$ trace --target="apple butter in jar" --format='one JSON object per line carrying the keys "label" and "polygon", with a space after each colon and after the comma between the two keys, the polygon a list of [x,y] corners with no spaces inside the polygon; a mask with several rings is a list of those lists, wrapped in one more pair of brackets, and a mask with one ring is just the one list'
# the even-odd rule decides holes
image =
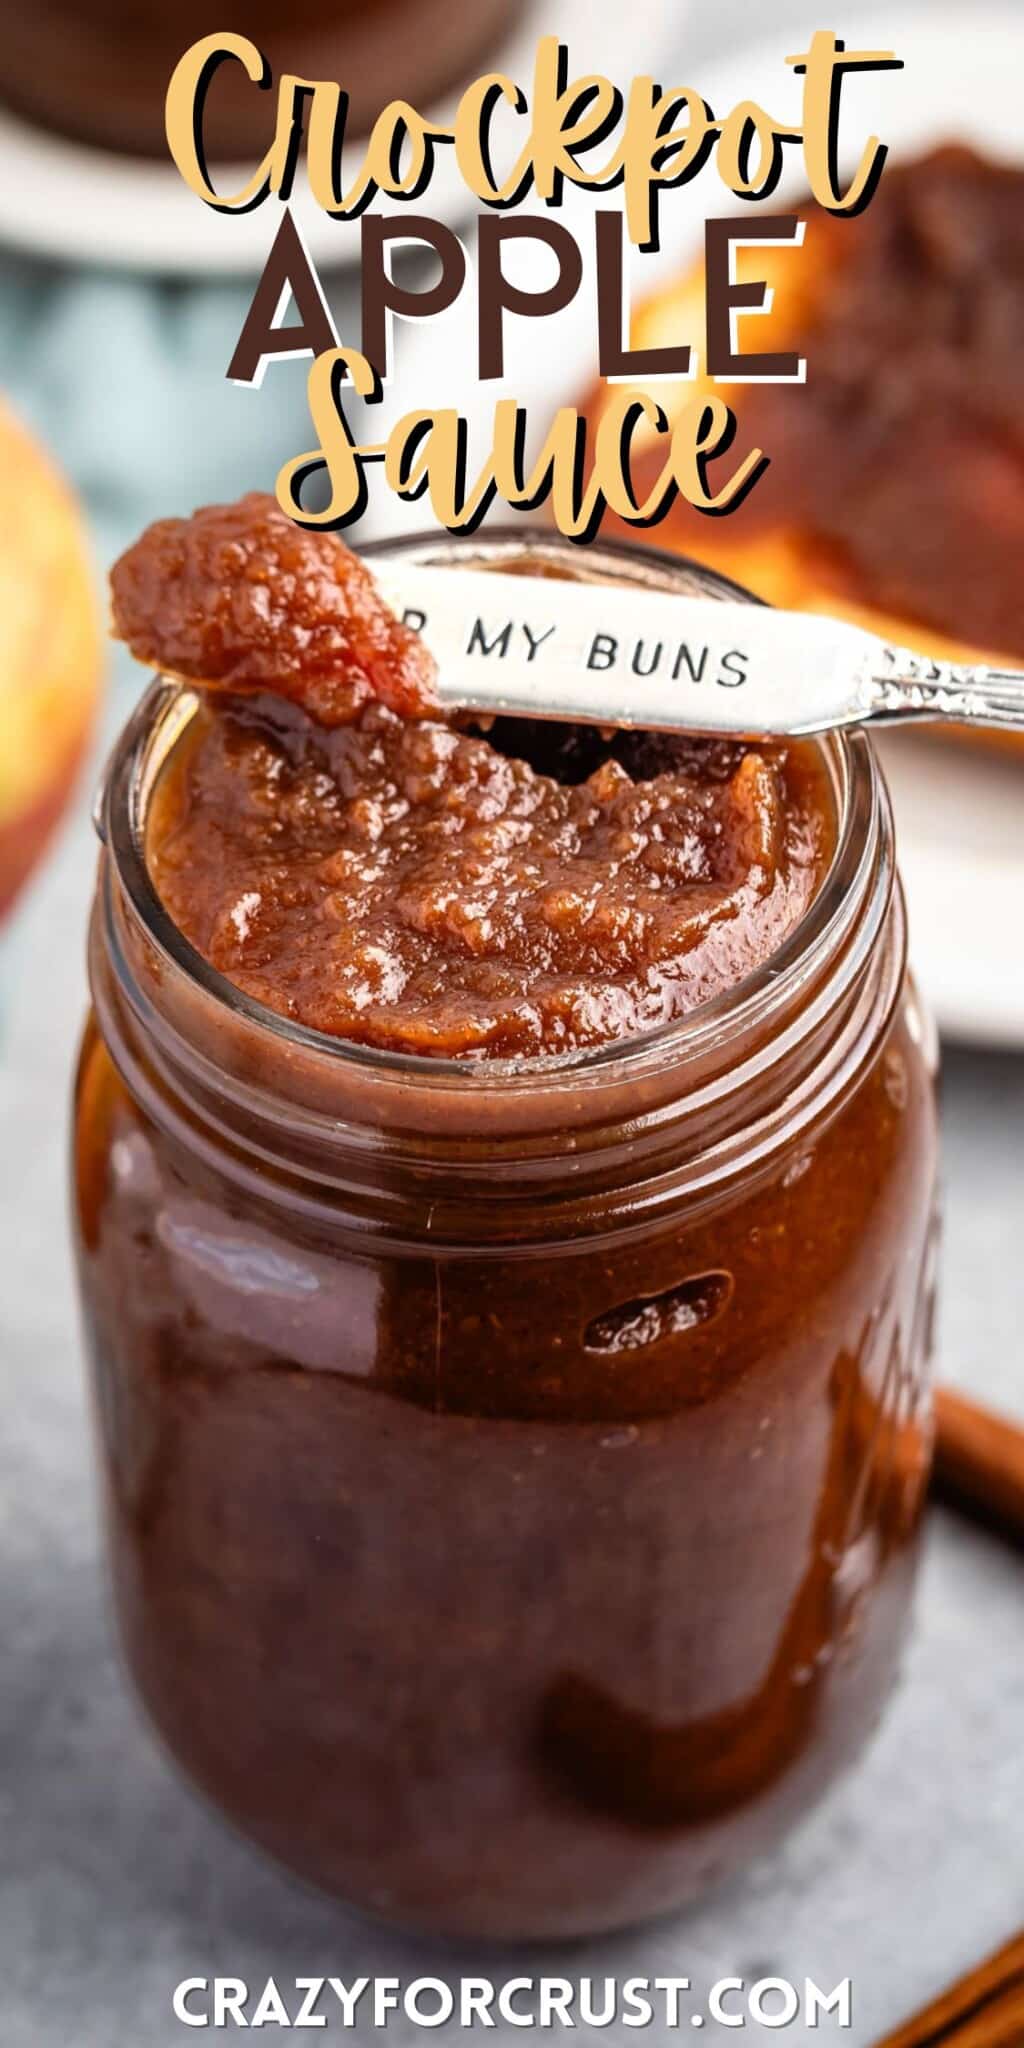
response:
{"label": "apple butter in jar", "polygon": [[[124,734],[108,774],[75,1127],[77,1251],[97,1403],[111,1563],[126,1660],[154,1725],[193,1783],[253,1840],[304,1877],[393,1921],[456,1935],[538,1937],[612,1928],[688,1901],[779,1837],[861,1749],[887,1697],[904,1643],[927,1468],[936,1137],[931,1042],[910,981],[886,790],[863,736],[756,746],[500,720],[485,729],[432,711],[430,657],[375,596],[371,566],[255,497],[153,528],[114,571],[117,629],[161,675]],[[496,539],[402,543],[417,559],[722,595],[720,578],[646,550],[571,546],[526,530]]]}

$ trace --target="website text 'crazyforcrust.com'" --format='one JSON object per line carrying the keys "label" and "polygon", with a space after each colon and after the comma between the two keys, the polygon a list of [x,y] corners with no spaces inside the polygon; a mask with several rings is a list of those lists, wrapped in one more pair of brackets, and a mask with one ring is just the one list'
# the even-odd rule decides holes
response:
{"label": "website text 'crazyforcrust.com'", "polygon": [[192,2028],[312,2028],[368,2026],[385,2029],[395,2014],[416,2028],[493,2028],[500,2025],[530,2029],[623,2027],[698,2029],[709,2021],[720,2027],[779,2030],[795,2025],[849,2029],[852,2024],[852,1983],[848,1977],[828,1990],[806,1978],[800,1983],[767,1974],[756,1979],[723,1977],[700,1999],[686,1976],[565,1978],[520,1976],[499,1982],[481,1975],[452,1982],[431,1975],[408,1980],[390,1977],[268,1979],[254,1986],[237,1977],[189,1977],[174,1987],[173,2010],[177,2020]]}

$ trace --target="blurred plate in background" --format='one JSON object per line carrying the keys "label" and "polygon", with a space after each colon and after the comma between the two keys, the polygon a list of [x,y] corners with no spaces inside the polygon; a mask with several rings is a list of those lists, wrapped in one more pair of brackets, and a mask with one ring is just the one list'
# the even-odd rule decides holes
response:
{"label": "blurred plate in background", "polygon": [[933,736],[884,734],[877,743],[896,813],[899,862],[908,902],[912,964],[945,1037],[1007,1048],[1024,1048],[1024,761],[992,759]]}

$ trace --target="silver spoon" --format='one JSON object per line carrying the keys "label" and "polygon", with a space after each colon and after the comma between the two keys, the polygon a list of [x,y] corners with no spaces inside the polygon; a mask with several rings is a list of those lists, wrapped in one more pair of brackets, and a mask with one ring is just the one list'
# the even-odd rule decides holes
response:
{"label": "silver spoon", "polygon": [[399,616],[421,631],[439,665],[436,690],[441,710],[525,716],[615,727],[730,735],[801,735],[853,725],[876,727],[930,719],[1024,731],[1024,672],[938,661],[886,642],[857,626],[814,614],[787,612],[724,594],[687,595],[642,585],[414,564],[399,555],[375,555],[372,567],[383,596]]}

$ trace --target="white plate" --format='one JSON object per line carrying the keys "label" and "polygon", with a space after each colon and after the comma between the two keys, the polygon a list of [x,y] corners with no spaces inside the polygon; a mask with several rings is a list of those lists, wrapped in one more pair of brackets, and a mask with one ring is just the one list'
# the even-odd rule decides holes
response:
{"label": "white plate", "polygon": [[990,759],[932,736],[883,734],[879,746],[896,813],[899,859],[908,905],[912,956],[916,974],[944,1034],[951,1039],[1017,1048],[1024,1047],[1024,764]]}
{"label": "white plate", "polygon": [[[0,107],[0,240],[40,255],[165,274],[256,275],[263,268],[280,215],[273,200],[246,216],[217,215],[189,192],[172,163],[115,155],[55,136]],[[529,91],[537,38],[556,33],[569,47],[570,61],[580,72],[599,71],[619,80],[641,67],[657,71],[667,52],[678,45],[683,10],[653,9],[638,40],[636,17],[618,0],[529,0],[517,8],[515,31],[479,68],[505,71]],[[316,263],[323,268],[347,266],[359,259],[359,223],[332,222],[315,204],[299,178],[290,205]],[[448,150],[440,152],[424,207],[432,216],[454,224],[474,208]],[[448,126],[458,101],[458,92],[428,110],[432,119]],[[244,170],[223,167],[218,175],[223,189],[234,189],[251,174],[251,165]]]}
{"label": "white plate", "polygon": [[[1024,1050],[1024,768],[964,746],[903,734],[884,736],[881,751],[894,800],[900,862],[908,903],[913,964],[942,1031],[948,1038]],[[850,48],[893,49],[906,69],[846,80],[840,133],[853,145],[873,131],[889,142],[893,161],[942,141],[961,140],[1013,161],[1024,158],[1019,85],[1024,66],[1024,6],[974,6],[942,15],[926,0],[915,8],[845,9],[839,26]],[[803,31],[788,29],[735,52],[725,65],[709,66],[700,82],[716,112],[746,95],[798,116],[797,81],[788,79],[783,57],[802,48],[822,19],[820,9],[806,15]],[[697,252],[710,199],[700,180],[688,193],[689,213],[673,210],[671,241],[650,272],[681,269]],[[775,203],[780,208],[805,182],[795,150]]]}

